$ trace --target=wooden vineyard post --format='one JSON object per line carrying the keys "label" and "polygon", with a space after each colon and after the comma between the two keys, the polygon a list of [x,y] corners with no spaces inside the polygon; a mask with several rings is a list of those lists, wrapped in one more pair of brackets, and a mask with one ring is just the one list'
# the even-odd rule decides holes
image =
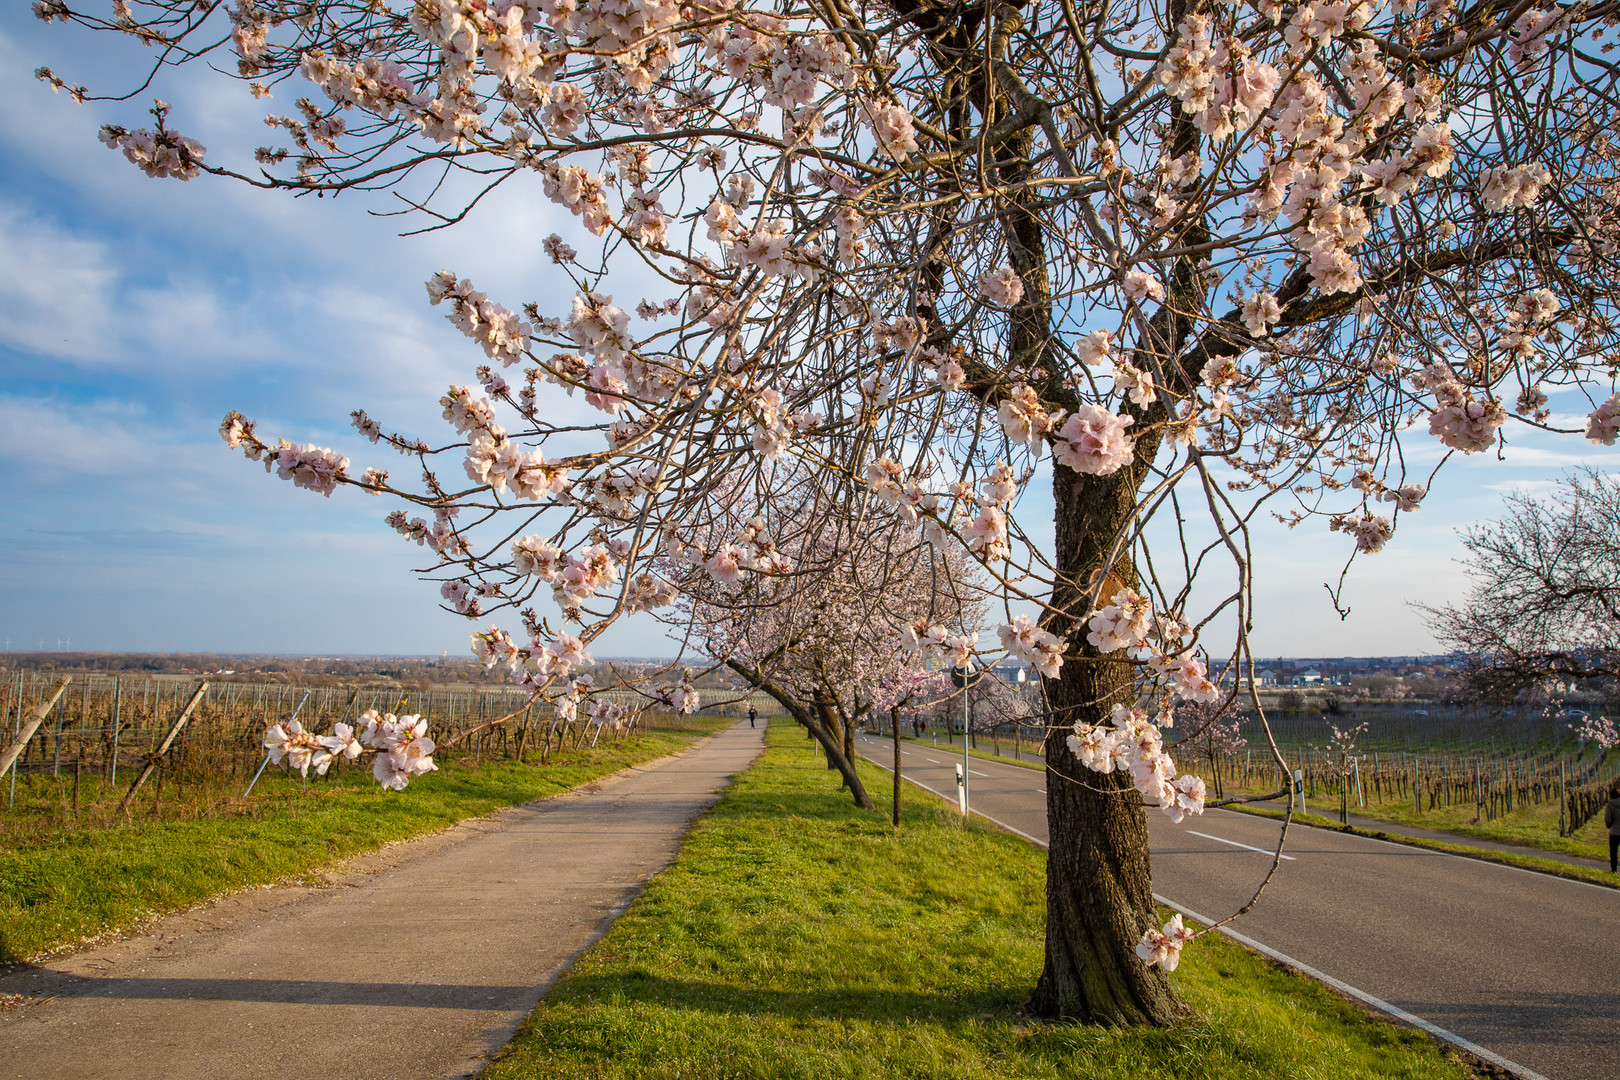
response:
{"label": "wooden vineyard post", "polygon": [[1562,838],[1567,835],[1567,767],[1565,762],[1560,761],[1559,778],[1559,834]]}
{"label": "wooden vineyard post", "polygon": [[208,690],[209,682],[203,681],[171,728],[158,748],[149,758],[146,764],[122,800],[119,809],[119,813],[126,813],[136,793],[162,761],[177,737]]}
{"label": "wooden vineyard post", "polygon": [[24,723],[16,739],[0,758],[0,776],[4,776],[8,770],[12,768],[31,738],[45,719],[65,691],[71,680],[69,676],[62,678],[45,701],[36,707],[29,719]]}
{"label": "wooden vineyard post", "polygon": [[118,755],[119,751],[121,712],[121,680],[115,680],[111,722],[112,730],[109,787],[115,787],[117,782]]}

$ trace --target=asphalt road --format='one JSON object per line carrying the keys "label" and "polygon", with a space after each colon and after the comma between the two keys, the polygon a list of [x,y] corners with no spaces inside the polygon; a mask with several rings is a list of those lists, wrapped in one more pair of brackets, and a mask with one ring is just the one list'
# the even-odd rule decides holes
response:
{"label": "asphalt road", "polygon": [[[1495,864],[1296,825],[1289,833],[1285,862],[1254,910],[1233,927],[1248,938],[1456,1035],[1548,1080],[1620,1080],[1620,891]],[[1280,824],[1252,816],[1215,810],[1174,825],[1160,813],[1149,811],[1155,894],[1174,904],[1213,918],[1223,918],[1248,900],[1270,864]],[[972,810],[1044,844],[1047,838],[1044,772],[972,758],[968,764]],[[955,801],[960,752],[911,742],[903,746],[902,775]],[[857,748],[885,769],[893,760],[889,739],[861,737]]]}

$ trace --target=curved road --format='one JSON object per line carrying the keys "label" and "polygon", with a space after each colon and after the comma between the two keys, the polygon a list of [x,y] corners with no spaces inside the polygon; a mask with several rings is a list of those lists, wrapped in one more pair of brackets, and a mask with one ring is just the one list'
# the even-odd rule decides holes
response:
{"label": "curved road", "polygon": [[[1257,943],[1501,1056],[1528,1080],[1620,1080],[1620,891],[1413,847],[1297,826],[1290,830],[1287,858],[1257,906],[1233,927]],[[1227,811],[1212,811],[1176,825],[1159,813],[1149,812],[1155,894],[1175,905],[1219,919],[1245,903],[1269,866],[1279,827],[1275,821]],[[970,763],[970,803],[973,810],[1044,845],[1046,840],[1045,772],[973,758]],[[960,753],[911,741],[903,745],[902,776],[954,801]],[[862,737],[857,748],[885,769],[893,762],[889,739]]]}

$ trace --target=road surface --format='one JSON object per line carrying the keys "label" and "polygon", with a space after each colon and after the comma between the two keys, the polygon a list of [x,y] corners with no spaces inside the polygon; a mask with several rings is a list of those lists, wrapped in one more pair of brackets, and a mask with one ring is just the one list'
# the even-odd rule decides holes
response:
{"label": "road surface", "polygon": [[[1255,909],[1233,928],[1259,943],[1486,1049],[1546,1080],[1620,1080],[1620,891],[1496,864],[1297,825],[1290,830],[1286,861]],[[1216,919],[1247,902],[1270,863],[1280,823],[1243,814],[1214,810],[1176,825],[1155,810],[1148,812],[1155,893],[1174,904]],[[974,758],[968,764],[971,809],[1044,845],[1047,838],[1045,795],[1048,773]],[[954,801],[960,753],[912,742],[903,744],[902,775]],[[892,764],[892,742],[862,735],[857,749],[881,767]]]}

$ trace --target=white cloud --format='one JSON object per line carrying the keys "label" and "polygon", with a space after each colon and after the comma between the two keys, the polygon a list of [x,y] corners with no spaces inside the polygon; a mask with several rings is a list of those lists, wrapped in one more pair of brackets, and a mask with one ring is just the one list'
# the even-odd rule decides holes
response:
{"label": "white cloud", "polygon": [[112,324],[108,309],[110,291],[116,278],[104,242],[81,238],[41,221],[28,219],[18,208],[0,205],[0,249],[8,253],[0,262],[0,342],[16,350],[96,365],[107,361]]}
{"label": "white cloud", "polygon": [[59,400],[5,396],[0,398],[0,458],[8,467],[34,477],[52,479],[80,476],[126,476],[155,466],[160,453],[149,436],[132,428],[130,410],[105,403],[75,406]]}

